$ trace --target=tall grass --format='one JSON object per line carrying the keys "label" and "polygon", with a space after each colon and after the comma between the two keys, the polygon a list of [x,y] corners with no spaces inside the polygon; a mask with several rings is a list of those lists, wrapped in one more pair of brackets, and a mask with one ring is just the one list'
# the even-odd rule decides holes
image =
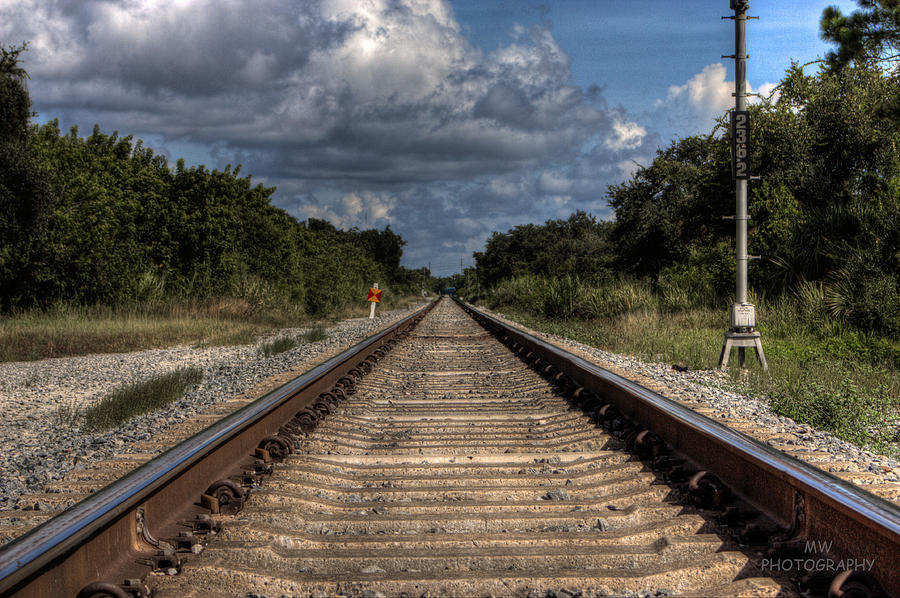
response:
{"label": "tall grass", "polygon": [[555,317],[567,318],[574,315],[579,306],[579,301],[582,291],[582,284],[577,277],[566,274],[565,276],[551,279],[547,281],[544,293],[544,314],[551,314]]}
{"label": "tall grass", "polygon": [[584,284],[578,277],[567,274],[561,277],[522,276],[503,281],[492,291],[488,300],[492,306],[512,306],[553,319],[584,318],[608,318],[628,313],[659,309],[661,303],[648,282],[622,277],[602,285]]}
{"label": "tall grass", "polygon": [[147,380],[127,385],[108,394],[99,402],[85,410],[81,415],[84,429],[88,431],[105,430],[116,426],[138,415],[144,414],[164,406],[182,397],[187,389],[201,381],[203,373],[200,368],[182,368],[172,372],[155,376]]}

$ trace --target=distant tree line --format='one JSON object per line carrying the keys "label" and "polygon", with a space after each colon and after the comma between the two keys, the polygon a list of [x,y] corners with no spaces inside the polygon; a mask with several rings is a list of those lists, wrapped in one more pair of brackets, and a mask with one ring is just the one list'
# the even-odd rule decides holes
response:
{"label": "distant tree line", "polygon": [[[750,282],[755,291],[773,298],[815,287],[821,293],[825,310],[859,329],[894,334],[900,333],[900,71],[896,66],[897,20],[900,4],[886,1],[874,3],[895,20],[892,38],[880,28],[868,38],[842,33],[847,40],[863,40],[847,51],[836,54],[812,76],[794,63],[778,88],[778,98],[751,106],[751,159],[753,174],[761,177],[750,185],[750,253],[763,259],[751,263]],[[724,116],[710,134],[683,138],[658,151],[652,163],[639,169],[627,182],[609,187],[607,199],[615,214],[615,222],[599,222],[585,213],[576,213],[567,220],[551,220],[542,225],[527,225],[490,236],[484,252],[475,254],[480,282],[485,289],[520,275],[548,275],[601,281],[622,275],[649,282],[659,290],[673,285],[688,290],[697,302],[721,304],[734,297],[734,222],[722,218],[735,212],[728,123]],[[823,23],[836,37],[852,18],[827,10]],[[890,32],[891,22],[882,23]]]}
{"label": "distant tree line", "polygon": [[251,184],[251,176],[240,176],[241,167],[209,170],[203,166],[186,167],[182,159],[172,169],[166,158],[129,136],[105,135],[96,125],[90,136],[80,137],[75,127],[63,135],[55,120],[40,126],[30,125],[31,105],[20,57],[23,47],[0,48],[0,313],[19,308],[39,308],[55,302],[113,305],[175,297],[229,296],[294,302],[310,313],[323,313],[364,296],[365,287],[377,280],[384,286],[409,287],[411,279],[422,279],[399,266],[405,241],[388,227],[383,230],[341,231],[324,221],[300,222],[270,203],[275,189]]}

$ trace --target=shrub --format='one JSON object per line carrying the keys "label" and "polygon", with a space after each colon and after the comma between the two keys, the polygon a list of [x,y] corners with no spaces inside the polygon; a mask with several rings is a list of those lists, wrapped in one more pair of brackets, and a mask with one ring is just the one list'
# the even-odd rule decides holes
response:
{"label": "shrub", "polygon": [[892,335],[900,334],[900,291],[896,277],[888,274],[881,274],[859,279],[856,289],[850,301],[850,320],[853,325],[863,330],[870,331],[884,331]]}
{"label": "shrub", "polygon": [[790,417],[796,421],[809,424],[819,429],[828,430],[842,438],[860,445],[870,444],[874,440],[871,428],[886,417],[884,411],[877,399],[870,394],[861,393],[853,383],[844,381],[839,388],[824,385],[817,382],[810,382],[792,389],[778,389],[770,392],[770,399],[773,410],[781,415]]}
{"label": "shrub", "polygon": [[234,297],[245,301],[247,305],[247,315],[257,315],[267,310],[276,308],[280,305],[288,302],[288,298],[273,284],[255,275],[243,271],[233,276],[231,288]]}
{"label": "shrub", "polygon": [[793,294],[796,304],[797,312],[803,320],[814,322],[821,322],[825,317],[828,310],[825,298],[825,291],[821,282],[815,282],[803,280],[798,283],[794,289]]}

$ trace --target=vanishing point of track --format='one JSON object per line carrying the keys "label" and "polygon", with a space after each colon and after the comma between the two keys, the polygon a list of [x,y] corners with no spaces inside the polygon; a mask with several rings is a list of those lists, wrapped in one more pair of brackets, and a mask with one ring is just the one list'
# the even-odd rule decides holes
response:
{"label": "vanishing point of track", "polygon": [[[232,446],[229,457],[206,456],[195,446],[167,459],[181,469],[176,473],[145,472],[142,483],[99,492],[107,510],[100,516],[74,508],[80,531],[44,525],[0,551],[0,591],[35,597],[54,586],[82,596],[337,596],[604,595],[777,596],[801,592],[853,596],[891,595],[899,590],[900,518],[897,507],[688,411],[651,392],[485,316],[444,299],[421,320],[410,318],[353,354],[336,358],[300,383],[259,400],[280,415],[238,418],[198,444]],[[74,538],[52,543],[50,558],[35,553],[48,539],[66,534],[129,546],[112,569],[102,562],[76,580],[66,563],[95,561],[104,548],[81,549]],[[172,492],[161,478],[181,480],[181,489]],[[827,566],[854,564],[839,577]],[[93,529],[89,520],[106,518],[105,528]],[[147,497],[136,492],[135,485],[149,488]]]}

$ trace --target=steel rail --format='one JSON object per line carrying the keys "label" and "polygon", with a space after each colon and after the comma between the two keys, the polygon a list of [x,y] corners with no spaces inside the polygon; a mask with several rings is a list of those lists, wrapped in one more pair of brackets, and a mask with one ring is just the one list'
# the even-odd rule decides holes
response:
{"label": "steel rail", "polygon": [[260,440],[274,434],[301,409],[331,387],[357,365],[360,359],[404,331],[434,306],[434,301],[384,330],[371,336],[212,425],[46,522],[0,548],[0,596],[74,596],[87,585],[96,581],[109,582],[143,576],[148,570],[145,565],[135,565],[135,561],[154,547],[142,539],[137,520],[156,531],[173,528],[191,512],[205,512],[198,506],[203,491],[216,481],[232,475],[241,462],[254,455]]}
{"label": "steel rail", "polygon": [[713,472],[738,496],[787,530],[796,540],[831,546],[829,553],[876,578],[890,595],[900,595],[900,507],[852,484],[723,425],[655,392],[507,324],[466,304],[458,303],[486,328],[532,352],[600,399],[613,405],[643,428],[652,431],[675,451],[702,470]]}

